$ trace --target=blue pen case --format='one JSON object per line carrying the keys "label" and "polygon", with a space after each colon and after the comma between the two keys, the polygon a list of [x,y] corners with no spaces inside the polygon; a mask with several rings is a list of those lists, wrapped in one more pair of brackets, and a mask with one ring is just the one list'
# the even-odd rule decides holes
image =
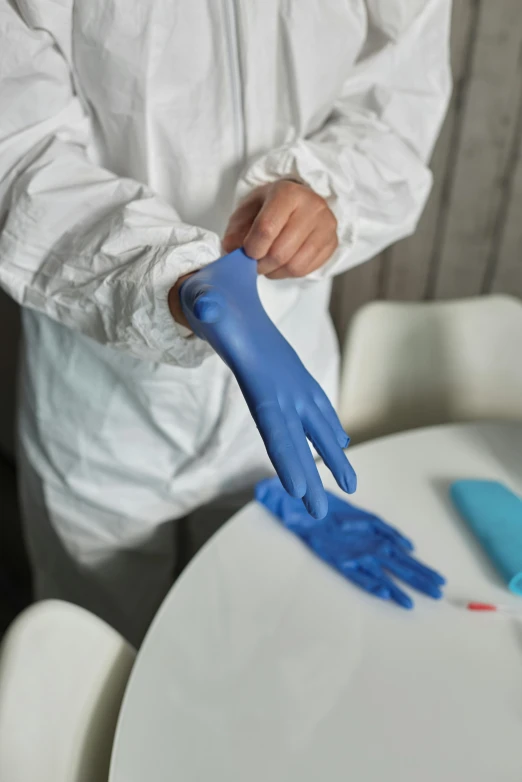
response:
{"label": "blue pen case", "polygon": [[513,593],[522,595],[522,499],[500,483],[494,481],[474,480],[462,480],[451,484],[450,493],[452,501],[477,538]]}

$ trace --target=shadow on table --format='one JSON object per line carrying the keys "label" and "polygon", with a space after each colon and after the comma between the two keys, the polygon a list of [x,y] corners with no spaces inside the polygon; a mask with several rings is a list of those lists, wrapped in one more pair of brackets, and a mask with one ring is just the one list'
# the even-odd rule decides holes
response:
{"label": "shadow on table", "polygon": [[239,492],[223,495],[210,503],[197,509],[180,521],[177,533],[179,551],[176,575],[177,578],[202,547],[210,540],[227,521],[253,499],[253,487]]}
{"label": "shadow on table", "polygon": [[478,426],[465,429],[462,436],[476,449],[490,454],[499,465],[502,471],[509,476],[509,488],[522,494],[522,422],[512,422],[498,423],[486,423]]}

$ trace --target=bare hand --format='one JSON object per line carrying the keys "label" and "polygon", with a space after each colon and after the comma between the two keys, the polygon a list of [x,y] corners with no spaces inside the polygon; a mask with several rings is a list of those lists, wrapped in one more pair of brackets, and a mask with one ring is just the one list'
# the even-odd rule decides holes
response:
{"label": "bare hand", "polygon": [[230,218],[223,241],[224,250],[228,253],[240,247],[251,257],[259,261],[258,272],[273,280],[304,276],[319,268],[331,257],[338,244],[336,219],[325,200],[305,185],[286,180],[279,180],[256,189],[241,203]]}

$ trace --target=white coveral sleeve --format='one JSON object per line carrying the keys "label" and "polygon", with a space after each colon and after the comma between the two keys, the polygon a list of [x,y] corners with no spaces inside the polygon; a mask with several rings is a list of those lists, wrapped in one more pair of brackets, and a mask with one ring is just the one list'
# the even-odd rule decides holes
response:
{"label": "white coveral sleeve", "polygon": [[373,257],[385,247],[414,231],[430,191],[432,179],[428,162],[448,105],[451,89],[449,46],[451,0],[366,0],[368,23],[367,41],[334,109],[324,126],[304,140],[300,139],[272,151],[254,162],[244,175],[238,189],[239,199],[256,186],[284,177],[298,178],[327,200],[338,221],[339,248],[324,267],[310,275],[311,280],[337,274]]}
{"label": "white coveral sleeve", "polygon": [[185,338],[186,331],[175,324],[167,307],[167,293],[178,277],[219,258],[221,247],[218,235],[183,223],[173,208],[139,182],[117,176],[90,161],[87,152],[90,137],[89,122],[74,91],[68,66],[50,35],[41,30],[30,30],[7,0],[0,0],[0,284],[14,299],[102,343],[125,350],[136,357],[186,366],[197,365],[210,349],[200,340]]}

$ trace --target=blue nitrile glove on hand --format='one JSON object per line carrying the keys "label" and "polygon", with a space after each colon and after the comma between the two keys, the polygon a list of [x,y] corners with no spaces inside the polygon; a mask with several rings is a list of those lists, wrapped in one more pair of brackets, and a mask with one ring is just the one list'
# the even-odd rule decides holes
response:
{"label": "blue nitrile glove on hand", "polygon": [[286,527],[300,538],[318,557],[364,590],[385,600],[391,600],[408,609],[413,607],[413,600],[395,584],[388,574],[392,574],[417,590],[436,599],[442,598],[441,586],[446,582],[441,575],[415,560],[411,555],[413,548],[412,542],[374,515],[342,500],[331,493],[327,493],[329,508],[327,516],[321,521],[313,520],[305,513],[301,504],[286,493],[277,478],[262,481],[256,486],[255,495],[256,499],[283,522]]}
{"label": "blue nitrile glove on hand", "polygon": [[180,290],[180,299],[183,311],[194,333],[208,342],[231,369],[236,378],[265,444],[268,454],[285,489],[292,497],[301,498],[310,514],[318,519],[324,517],[328,508],[328,502],[307,439],[312,443],[344,491],[352,493],[356,486],[355,474],[343,451],[349,441],[330,402],[319,385],[304,367],[298,356],[267,315],[260,301],[257,289],[257,264],[241,250],[236,250],[197,272],[183,283]]}

